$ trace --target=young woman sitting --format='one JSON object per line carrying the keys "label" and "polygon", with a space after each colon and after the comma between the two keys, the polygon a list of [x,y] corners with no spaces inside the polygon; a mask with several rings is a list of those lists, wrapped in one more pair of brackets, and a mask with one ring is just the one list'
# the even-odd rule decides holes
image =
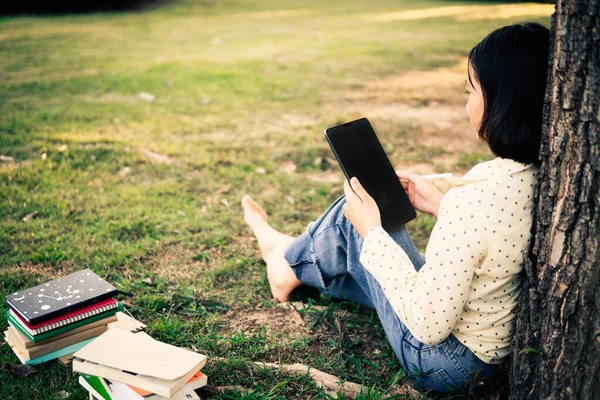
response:
{"label": "young woman sitting", "polygon": [[539,24],[526,23],[507,26],[493,31],[472,49],[468,57],[466,88],[469,97],[466,108],[479,140],[485,141],[496,158],[476,165],[445,194],[419,175],[406,171],[397,172],[413,206],[419,211],[433,215],[437,219],[424,254],[419,253],[405,226],[391,232],[383,230],[377,205],[356,179],[344,183],[344,195],[337,200],[297,238],[276,231],[268,224],[265,212],[247,195],[242,200],[245,220],[254,233],[267,266],[267,274],[274,299],[285,302],[293,290],[304,283],[334,297],[357,302],[375,309],[391,346],[400,363],[417,387],[444,393],[464,393],[474,375],[491,379],[502,373],[499,364],[510,352],[510,344],[514,329],[513,320],[521,285],[522,264],[530,243],[536,180],[548,59],[549,30]]}

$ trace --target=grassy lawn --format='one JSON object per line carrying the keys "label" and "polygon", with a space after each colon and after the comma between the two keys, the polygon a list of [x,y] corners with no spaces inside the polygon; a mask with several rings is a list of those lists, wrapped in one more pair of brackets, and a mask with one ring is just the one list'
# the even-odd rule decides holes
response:
{"label": "grassy lawn", "polygon": [[[4,17],[0,19],[0,201],[0,296],[84,268],[91,268],[121,290],[136,294],[126,301],[129,312],[148,325],[151,336],[169,343],[195,349],[214,358],[204,369],[213,387],[232,386],[206,395],[215,398],[331,398],[308,378],[251,366],[250,361],[302,363],[371,388],[364,398],[377,398],[405,378],[372,311],[325,298],[307,290],[295,296],[304,324],[271,300],[265,270],[256,243],[243,222],[238,200],[248,192],[265,207],[275,228],[298,235],[342,192],[342,177],[321,132],[329,126],[363,116],[371,119],[394,165],[424,174],[447,171],[460,174],[492,154],[476,140],[465,110],[464,78],[468,51],[492,29],[521,20],[533,20],[548,24],[554,6],[450,1],[237,0],[233,1],[173,1],[151,11],[34,17]],[[24,378],[0,368],[0,399],[54,399],[62,390],[81,400],[85,393],[68,369],[54,362],[36,367],[36,373]],[[408,228],[423,252],[435,220],[421,214]],[[9,347],[1,342],[0,364],[17,362]],[[22,218],[36,211],[36,215],[25,223]],[[153,96],[153,101],[143,100],[142,92]]]}

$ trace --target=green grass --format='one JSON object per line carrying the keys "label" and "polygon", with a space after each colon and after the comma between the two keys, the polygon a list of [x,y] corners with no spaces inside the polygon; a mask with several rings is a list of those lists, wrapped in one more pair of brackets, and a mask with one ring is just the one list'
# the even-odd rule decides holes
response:
{"label": "green grass", "polygon": [[[300,234],[342,191],[341,184],[324,178],[341,176],[322,135],[323,128],[367,114],[394,162],[405,166],[420,163],[444,170],[439,158],[454,157],[451,171],[463,172],[490,154],[476,144],[466,150],[447,147],[448,142],[423,142],[422,126],[435,126],[435,116],[430,122],[403,120],[400,115],[375,113],[382,105],[409,104],[427,108],[432,102],[464,110],[463,67],[468,50],[494,28],[525,18],[548,23],[549,18],[532,11],[531,16],[502,18],[493,3],[485,19],[460,19],[483,14],[477,7],[491,3],[435,1],[235,1],[175,1],[148,12],[97,13],[85,15],[2,17],[0,25],[0,154],[15,161],[0,163],[0,296],[82,268],[91,268],[125,292],[135,293],[127,308],[148,326],[150,335],[169,343],[195,348],[211,357],[224,357],[204,368],[213,386],[237,386],[241,388],[212,393],[214,398],[330,398],[307,378],[250,366],[249,361],[303,363],[371,388],[362,398],[378,398],[404,376],[372,311],[307,293],[310,303],[327,307],[325,311],[307,308],[300,311],[309,323],[301,337],[277,326],[234,329],[231,322],[258,311],[287,318],[271,299],[263,261],[241,217],[239,201],[245,192],[253,195],[266,208],[273,226],[290,234]],[[85,395],[74,374],[55,362],[36,367],[36,372],[25,379],[0,367],[0,399],[53,399],[61,389],[80,399]],[[421,214],[408,227],[422,252],[435,220]],[[397,12],[463,5],[459,13],[410,19]],[[17,361],[5,343],[0,346],[0,365]],[[450,128],[440,128],[446,140],[467,135]],[[140,91],[156,96],[152,103],[138,98]],[[434,79],[449,70],[454,81]],[[38,215],[24,223],[23,218],[34,211]],[[292,162],[297,168],[293,173],[285,170]],[[523,10],[530,5],[505,6]]]}

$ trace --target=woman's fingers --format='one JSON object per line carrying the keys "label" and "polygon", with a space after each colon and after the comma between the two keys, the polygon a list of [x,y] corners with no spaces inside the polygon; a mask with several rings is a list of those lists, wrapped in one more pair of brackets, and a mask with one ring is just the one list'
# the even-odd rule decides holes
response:
{"label": "woman's fingers", "polygon": [[410,184],[408,183],[413,182],[414,178],[412,177],[416,174],[411,173],[407,171],[400,170],[396,170],[398,171],[395,171],[397,176],[402,184],[405,185]]}
{"label": "woman's fingers", "polygon": [[353,193],[347,180],[344,180],[343,189],[346,196],[346,197],[350,197],[350,194],[354,194]]}
{"label": "woman's fingers", "polygon": [[356,200],[361,201],[360,197],[358,196],[350,185],[350,184],[346,179],[344,182],[344,193],[346,197],[347,202],[350,201],[350,202]]}
{"label": "woman's fingers", "polygon": [[369,196],[368,194],[356,177],[352,177],[350,183],[351,185],[353,190],[363,203]]}
{"label": "woman's fingers", "polygon": [[397,170],[396,173],[404,190],[408,191],[410,185],[413,181],[409,178],[410,172],[402,170]]}
{"label": "woman's fingers", "polygon": [[409,171],[401,170],[396,170],[396,175],[402,180],[414,181],[416,179],[420,178],[421,176],[415,173]]}

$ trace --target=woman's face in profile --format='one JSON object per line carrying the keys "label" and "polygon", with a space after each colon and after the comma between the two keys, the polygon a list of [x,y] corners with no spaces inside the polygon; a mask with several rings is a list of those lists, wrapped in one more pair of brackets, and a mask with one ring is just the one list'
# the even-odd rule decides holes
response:
{"label": "woman's face in profile", "polygon": [[[484,100],[480,85],[476,78],[473,70],[469,63],[469,72],[465,84],[466,86],[466,91],[469,95],[466,107],[470,120],[476,132],[478,138],[482,140],[479,136],[478,132],[481,124],[484,108]],[[470,74],[471,80],[468,77]]]}

